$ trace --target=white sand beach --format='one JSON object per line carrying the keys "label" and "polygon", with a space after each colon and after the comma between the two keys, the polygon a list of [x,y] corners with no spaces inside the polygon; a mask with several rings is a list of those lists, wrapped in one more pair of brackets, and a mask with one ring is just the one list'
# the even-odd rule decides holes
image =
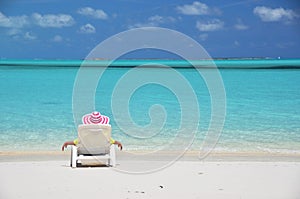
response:
{"label": "white sand beach", "polygon": [[58,153],[54,155],[48,155],[48,160],[41,158],[43,155],[31,154],[23,155],[17,154],[1,155],[0,171],[1,183],[0,198],[7,199],[17,199],[25,198],[38,199],[69,198],[75,199],[90,198],[165,198],[224,198],[233,199],[237,198],[254,199],[258,198],[287,199],[295,199],[300,198],[300,162],[290,159],[287,161],[283,159],[270,159],[266,162],[261,156],[261,159],[254,158],[250,159],[244,158],[226,158],[222,160],[215,158],[210,158],[200,161],[193,158],[183,158],[175,162],[171,165],[155,172],[144,174],[135,174],[118,171],[122,164],[133,167],[144,165],[157,163],[156,161],[161,161],[162,156],[155,161],[140,160],[130,160],[120,153],[118,155],[116,168],[108,167],[83,167],[73,169],[69,167],[69,151],[63,153]]}

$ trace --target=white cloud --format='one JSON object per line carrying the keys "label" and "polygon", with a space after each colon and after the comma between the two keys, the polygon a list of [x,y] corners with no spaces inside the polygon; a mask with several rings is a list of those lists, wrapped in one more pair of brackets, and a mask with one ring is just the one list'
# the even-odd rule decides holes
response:
{"label": "white cloud", "polygon": [[77,13],[82,15],[89,16],[90,16],[97,19],[107,19],[108,17],[108,16],[103,10],[99,9],[96,10],[90,7],[83,7],[85,8],[80,8]]}
{"label": "white cloud", "polygon": [[57,28],[66,27],[74,25],[75,22],[72,16],[64,14],[53,15],[53,14],[42,15],[38,13],[34,13],[33,15],[32,13],[32,18],[35,24],[36,24],[42,27],[48,27]]}
{"label": "white cloud", "polygon": [[5,16],[1,11],[0,14],[0,27],[12,28],[15,29],[22,28],[25,26],[33,24],[43,27],[49,27],[58,28],[71,26],[76,23],[71,15],[61,14],[56,15],[52,14],[42,15],[38,13],[33,13],[31,17],[25,16],[27,15],[17,16]]}
{"label": "white cloud", "polygon": [[5,16],[1,11],[0,14],[0,27],[13,28],[21,28],[29,24],[29,21],[27,16],[25,15],[19,16],[15,16],[9,17]]}
{"label": "white cloud", "polygon": [[177,6],[177,10],[181,13],[187,15],[205,15],[209,13],[209,9],[207,5],[203,3],[199,2],[193,2],[193,4],[189,5],[188,4],[181,6]]}
{"label": "white cloud", "polygon": [[62,42],[63,40],[62,36],[58,35],[55,35],[52,40],[54,42]]}
{"label": "white cloud", "polygon": [[158,24],[171,23],[176,21],[176,19],[172,17],[164,17],[159,15],[155,15],[148,18],[149,23],[150,22]]}
{"label": "white cloud", "polygon": [[80,27],[80,31],[78,32],[83,33],[90,34],[91,33],[95,33],[96,32],[96,28],[92,25],[91,24],[87,24],[85,25]]}
{"label": "white cloud", "polygon": [[7,35],[12,36],[18,35],[21,34],[22,31],[18,28],[12,28],[7,31]]}
{"label": "white cloud", "polygon": [[213,9],[206,5],[206,4],[196,1],[191,4],[187,4],[182,6],[177,6],[176,9],[179,13],[186,15],[207,15],[216,14],[220,14],[220,12],[219,10],[215,8]]}
{"label": "white cloud", "polygon": [[258,6],[254,8],[253,13],[259,17],[260,17],[261,20],[265,22],[272,22],[283,21],[287,22],[292,20],[295,18],[299,17],[293,10],[281,8],[277,8],[273,9],[268,7],[262,6]]}
{"label": "white cloud", "polygon": [[157,23],[163,23],[164,22],[164,18],[162,16],[156,15],[154,16],[152,16],[148,18],[148,21],[151,21]]}
{"label": "white cloud", "polygon": [[25,39],[30,40],[35,40],[36,38],[37,37],[31,34],[33,33],[27,32],[26,32],[24,36]]}
{"label": "white cloud", "polygon": [[240,30],[247,30],[249,27],[243,24],[238,24],[240,23],[236,24],[235,23],[235,27],[234,25],[235,29]]}
{"label": "white cloud", "polygon": [[235,29],[240,30],[245,30],[249,28],[248,26],[243,23],[241,19],[238,19],[237,23],[234,25]]}
{"label": "white cloud", "polygon": [[222,29],[224,25],[224,22],[218,19],[214,19],[206,22],[197,21],[196,26],[197,29],[201,31],[216,31]]}
{"label": "white cloud", "polygon": [[157,27],[161,25],[161,24],[165,24],[172,23],[176,22],[176,19],[174,17],[166,16],[155,15],[150,17],[149,17],[146,22],[142,23],[137,23],[133,25],[129,26],[129,29],[133,28],[150,27]]}

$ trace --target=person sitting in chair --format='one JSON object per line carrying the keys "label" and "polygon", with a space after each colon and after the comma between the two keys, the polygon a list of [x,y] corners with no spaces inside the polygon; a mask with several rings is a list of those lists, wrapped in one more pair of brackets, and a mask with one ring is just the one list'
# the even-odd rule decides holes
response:
{"label": "person sitting in chair", "polygon": [[[83,116],[82,119],[83,124],[109,124],[109,117],[105,116],[106,115],[101,115],[100,112],[95,111],[91,113]],[[63,152],[65,148],[70,145],[77,145],[79,141],[77,137],[75,140],[71,141],[66,141],[62,146],[62,150]],[[113,139],[114,138],[110,138],[110,143],[113,144],[117,145],[120,149],[121,151],[123,147],[121,142],[118,141]]]}

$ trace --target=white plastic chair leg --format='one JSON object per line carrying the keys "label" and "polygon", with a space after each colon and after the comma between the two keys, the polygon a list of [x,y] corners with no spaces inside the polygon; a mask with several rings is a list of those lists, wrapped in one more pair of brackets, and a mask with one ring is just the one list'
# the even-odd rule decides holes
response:
{"label": "white plastic chair leg", "polygon": [[75,146],[71,146],[71,166],[72,168],[76,168],[77,166],[77,147]]}
{"label": "white plastic chair leg", "polygon": [[116,165],[116,157],[115,150],[115,146],[112,144],[110,147],[110,152],[109,157],[110,155],[109,164],[110,166],[115,167]]}

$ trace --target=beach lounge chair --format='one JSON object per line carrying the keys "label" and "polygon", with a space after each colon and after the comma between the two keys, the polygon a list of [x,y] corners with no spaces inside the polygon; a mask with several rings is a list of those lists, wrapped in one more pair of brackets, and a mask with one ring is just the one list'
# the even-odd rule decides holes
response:
{"label": "beach lounge chair", "polygon": [[116,164],[115,150],[115,146],[110,143],[111,133],[111,126],[108,124],[83,124],[78,126],[78,143],[76,146],[72,146],[71,155],[71,167],[77,167],[78,162],[82,164],[94,162],[95,163],[103,163],[110,166],[115,166]]}

